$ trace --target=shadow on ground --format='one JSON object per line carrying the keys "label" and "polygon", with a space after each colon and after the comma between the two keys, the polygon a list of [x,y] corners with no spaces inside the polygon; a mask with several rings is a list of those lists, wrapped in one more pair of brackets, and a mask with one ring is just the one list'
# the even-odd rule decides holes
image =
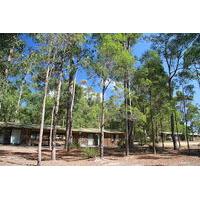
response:
{"label": "shadow on ground", "polygon": [[[169,148],[165,148],[164,150],[160,147],[157,148],[157,155],[152,155],[152,148],[147,146],[136,146],[130,151],[130,155],[135,155],[140,160],[144,159],[153,160],[166,159],[170,159],[173,157],[182,155],[189,156],[195,156],[200,157],[200,149],[191,149],[190,152],[186,149],[183,149],[175,151],[173,149]],[[20,163],[17,162],[17,158],[22,159],[24,159],[28,161],[36,161],[37,159],[37,149],[33,149],[30,151],[31,150],[27,148],[27,153],[25,147],[24,150],[9,150],[11,149],[5,150],[0,150],[0,163],[4,163],[2,162],[13,164],[20,165],[21,161]],[[68,162],[78,161],[85,160],[89,160],[83,152],[82,149],[73,149],[69,152],[63,149],[59,149],[56,156],[58,161],[60,160]],[[116,148],[105,148],[104,153],[105,157],[110,160],[116,160],[120,157],[124,157],[125,155],[125,150],[124,149]],[[50,150],[46,148],[42,150],[42,160],[45,161],[50,161],[51,159],[51,154]],[[13,156],[15,158],[12,160]],[[16,159],[16,164],[15,162]]]}

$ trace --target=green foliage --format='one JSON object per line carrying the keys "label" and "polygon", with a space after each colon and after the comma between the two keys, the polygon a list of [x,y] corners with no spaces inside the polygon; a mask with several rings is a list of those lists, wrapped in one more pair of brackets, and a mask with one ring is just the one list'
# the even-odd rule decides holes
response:
{"label": "green foliage", "polygon": [[118,145],[119,148],[124,149],[125,147],[125,141],[124,140],[120,140],[117,145]]}
{"label": "green foliage", "polygon": [[74,142],[69,146],[72,148],[79,149],[80,148],[80,144],[76,142]]}
{"label": "green foliage", "polygon": [[87,158],[94,158],[98,156],[99,154],[98,150],[95,148],[91,147],[87,147],[83,149],[83,152]]}
{"label": "green foliage", "polygon": [[[67,91],[69,74],[75,74],[80,69],[89,72],[85,84],[76,84],[75,98],[73,112],[73,128],[99,128],[101,111],[100,110],[101,98],[100,91],[95,91],[97,86],[102,81],[114,83],[112,87],[108,86],[105,98],[105,106],[104,110],[105,116],[105,128],[125,131],[124,94],[128,94],[133,105],[127,108],[132,114],[132,119],[134,122],[134,134],[141,144],[145,143],[147,138],[151,136],[151,113],[155,130],[157,125],[157,132],[161,132],[161,125],[163,131],[170,131],[170,113],[176,113],[177,121],[177,127],[180,133],[185,131],[184,125],[183,102],[185,102],[186,108],[185,112],[188,122],[188,130],[195,132],[200,132],[200,114],[199,107],[192,102],[194,94],[194,84],[193,79],[199,81],[199,51],[200,47],[199,42],[199,34],[153,34],[150,38],[153,43],[153,47],[140,58],[137,63],[137,68],[134,66],[136,61],[133,52],[133,45],[136,44],[141,34],[120,33],[112,34],[55,34],[31,34],[35,42],[35,47],[30,49],[22,39],[20,34],[0,34],[0,121],[18,121],[22,123],[28,123],[40,124],[40,119],[46,69],[50,67],[50,75],[48,93],[46,104],[45,124],[50,124],[52,108],[55,102],[56,87],[58,81],[59,73],[63,71],[60,105],[58,120],[58,124],[65,127],[66,125],[66,99],[69,97]],[[124,87],[124,79],[127,72],[130,80],[130,92]],[[172,93],[177,95],[169,100],[169,78],[172,78]],[[171,72],[166,70],[169,63]],[[93,77],[94,86],[90,83]],[[95,151],[90,149],[87,151]]]}
{"label": "green foliage", "polygon": [[76,103],[74,109],[74,116],[73,127],[76,128],[80,128],[80,127],[84,128],[88,127],[92,128],[96,128],[99,127],[99,119],[100,107],[99,105],[94,103],[92,105],[88,105],[92,103],[88,101],[85,97],[82,97],[78,100],[80,101]]}

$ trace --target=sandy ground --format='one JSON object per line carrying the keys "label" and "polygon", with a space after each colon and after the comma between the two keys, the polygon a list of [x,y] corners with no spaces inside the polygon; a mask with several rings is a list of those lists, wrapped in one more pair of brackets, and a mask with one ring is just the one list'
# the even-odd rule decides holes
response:
{"label": "sandy ground", "polygon": [[[74,149],[69,153],[62,149],[57,150],[57,161],[50,161],[50,152],[48,148],[44,148],[42,152],[42,165],[47,166],[69,166],[67,165],[76,166],[126,166],[130,165],[143,166],[178,166],[180,165],[185,166],[189,165],[190,166],[200,165],[200,148],[199,143],[195,142],[191,142],[191,150],[190,155],[185,148],[186,144],[182,142],[182,148],[178,151],[173,151],[172,147],[170,142],[165,144],[166,148],[164,152],[158,146],[158,151],[156,155],[152,154],[148,147],[136,147],[134,151],[127,157],[124,156],[124,152],[119,149],[105,149],[105,159],[94,158],[88,159],[81,150]],[[32,166],[36,165],[37,153],[37,147],[28,147],[5,145],[0,145],[0,165],[8,166],[11,165],[21,165]]]}

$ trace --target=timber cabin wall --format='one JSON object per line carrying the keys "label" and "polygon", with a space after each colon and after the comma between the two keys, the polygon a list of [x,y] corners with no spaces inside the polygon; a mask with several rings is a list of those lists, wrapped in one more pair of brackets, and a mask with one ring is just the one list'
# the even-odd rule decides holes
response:
{"label": "timber cabin wall", "polygon": [[120,140],[123,139],[123,136],[119,134],[117,134],[105,133],[104,136],[104,146],[109,147],[117,147]]}
{"label": "timber cabin wall", "polygon": [[20,139],[21,145],[26,145],[30,146],[31,144],[31,134],[29,129],[27,129],[23,128],[22,130],[21,128],[21,135]]}
{"label": "timber cabin wall", "polygon": [[[22,128],[8,127],[4,127],[6,128],[1,128],[0,132],[9,132],[11,138],[11,133],[13,129],[16,129],[21,130],[20,139],[20,145],[29,146],[34,146],[38,145],[39,134],[39,130],[38,129],[30,128]],[[98,133],[79,132],[77,131],[78,132],[73,132],[73,143],[79,144],[84,147],[84,146],[87,147],[89,143],[89,135],[91,136],[92,134],[93,139],[96,137],[100,138],[100,134]],[[106,133],[105,131],[104,138],[104,146],[107,147],[117,147],[120,140],[123,139],[123,134],[118,134]],[[63,131],[59,131],[58,129],[57,134],[57,144],[64,144],[65,138],[65,132]],[[43,146],[48,146],[49,144],[49,134],[50,130],[46,129],[44,129],[43,138]],[[98,146],[99,145],[99,141],[98,144],[92,145],[94,146]],[[4,144],[8,144],[10,143],[6,143]],[[10,142],[10,137],[9,140]]]}
{"label": "timber cabin wall", "polygon": [[79,145],[83,147],[88,146],[88,137],[90,133],[92,136],[98,135],[97,133],[93,133],[79,132],[73,132],[73,142],[77,144],[81,144]]}
{"label": "timber cabin wall", "polygon": [[[117,147],[119,142],[119,141],[123,139],[123,135],[121,134],[117,134],[105,133],[104,136],[104,146],[107,147]],[[78,143],[82,146],[88,146],[88,135],[90,134],[94,136],[95,136],[99,135],[98,136],[100,139],[100,134],[96,133],[91,133],[79,132],[81,133],[76,132],[74,133],[73,134],[73,141],[74,143]]]}
{"label": "timber cabin wall", "polygon": [[74,133],[73,134],[73,141],[81,145],[82,146],[87,146],[88,144],[88,134],[83,132],[78,133],[78,132]]}

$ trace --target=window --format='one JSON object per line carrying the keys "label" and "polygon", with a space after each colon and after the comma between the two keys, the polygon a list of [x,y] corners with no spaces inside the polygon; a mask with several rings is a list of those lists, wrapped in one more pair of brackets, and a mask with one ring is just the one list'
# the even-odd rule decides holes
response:
{"label": "window", "polygon": [[31,135],[31,139],[34,140],[35,140],[39,139],[39,136],[37,132],[32,132]]}

